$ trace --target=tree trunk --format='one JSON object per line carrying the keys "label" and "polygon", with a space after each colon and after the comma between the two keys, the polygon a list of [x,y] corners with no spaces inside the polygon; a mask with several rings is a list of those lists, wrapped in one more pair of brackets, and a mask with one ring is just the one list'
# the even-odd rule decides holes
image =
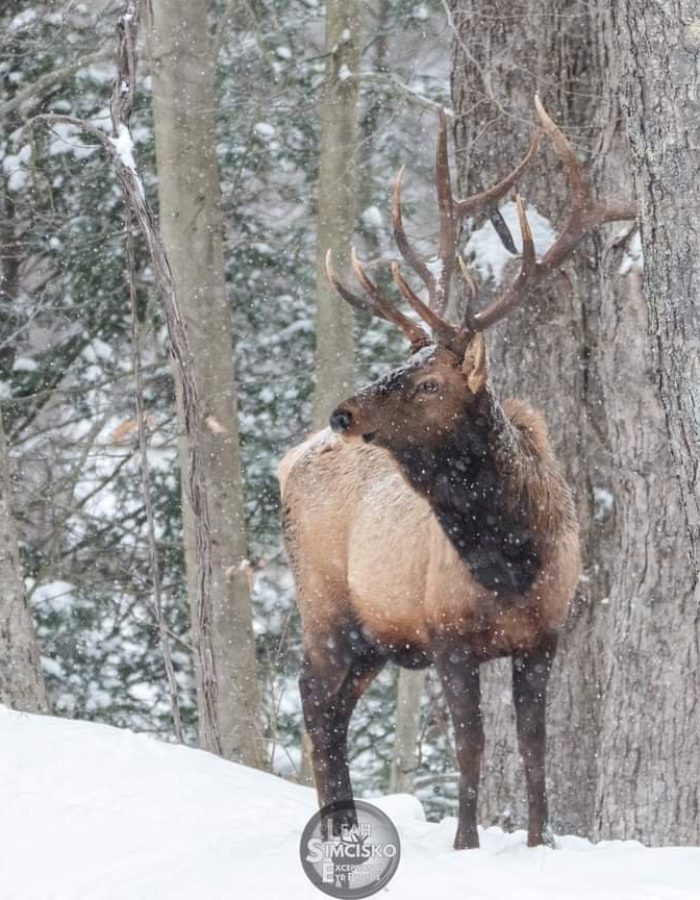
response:
{"label": "tree trunk", "polygon": [[[154,0],[150,35],[160,219],[193,358],[194,375],[202,403],[205,422],[203,460],[213,546],[212,589],[214,661],[218,684],[218,713],[223,756],[258,768],[264,765],[249,586],[244,566],[247,555],[243,487],[238,439],[237,406],[231,319],[225,283],[219,172],[215,151],[216,127],[215,59],[207,25],[209,9],[207,0]],[[195,554],[191,509],[183,492],[183,531],[190,598],[194,598]],[[197,636],[197,613],[192,608],[192,629]]]}
{"label": "tree trunk", "polygon": [[[418,763],[418,749],[417,745],[420,723],[421,703],[425,682],[425,671],[399,668],[396,695],[395,734],[389,782],[390,792],[413,793],[415,776]],[[362,124],[361,159],[362,180],[357,189],[363,209],[371,205],[373,176],[372,166],[375,149],[375,132],[385,111],[382,96],[376,95],[368,100]],[[385,71],[388,48],[389,20],[389,0],[377,0],[372,9],[372,24],[373,50],[371,65],[375,73],[380,74]],[[366,249],[370,256],[377,256],[380,251],[377,230],[367,228],[363,236]]]}
{"label": "tree trunk", "polygon": [[47,712],[49,707],[40,665],[40,657],[31,612],[28,606],[12,509],[11,481],[2,418],[0,413],[0,702],[13,708],[30,712]]}
{"label": "tree trunk", "polygon": [[338,298],[328,283],[325,274],[325,257],[329,248],[333,252],[334,264],[341,278],[348,282],[349,254],[357,211],[358,91],[357,73],[360,61],[360,42],[357,0],[329,0],[326,4],[326,75],[321,107],[320,165],[317,222],[317,297],[315,373],[316,381],[313,402],[313,423],[315,428],[325,427],[332,409],[353,391],[353,316],[348,304]]}
{"label": "tree trunk", "polygon": [[[579,250],[566,278],[553,279],[528,306],[498,327],[489,339],[492,374],[502,393],[524,397],[545,410],[558,456],[575,491],[582,532],[584,575],[557,661],[550,694],[548,771],[554,828],[599,836],[635,837],[661,842],[689,839],[693,805],[697,816],[697,715],[692,725],[693,677],[698,658],[691,600],[695,579],[686,563],[692,550],[677,488],[657,373],[652,369],[648,335],[648,316],[636,271],[620,276],[621,250],[612,239],[621,230],[614,227]],[[532,95],[538,90],[551,114],[569,132],[584,159],[592,160],[588,174],[598,196],[631,198],[626,142],[620,128],[617,55],[606,4],[479,3],[474,0],[454,0],[453,9],[456,33],[453,83],[460,186],[465,194],[512,168],[514,147],[525,148],[532,121]],[[481,811],[484,821],[524,820],[524,784],[513,731],[508,665],[487,666],[484,695],[488,749]],[[540,153],[535,174],[525,178],[518,190],[561,224],[565,213],[564,181],[551,152]],[[672,656],[670,644],[686,638],[681,651]],[[647,81],[649,68],[637,62],[636,72]],[[675,782],[683,796],[657,786]],[[468,174],[477,169],[479,183]]]}
{"label": "tree trunk", "polygon": [[425,670],[410,670],[401,668],[399,672],[397,696],[396,724],[389,789],[393,793],[413,793],[415,776],[418,765],[418,739],[420,723],[421,703],[426,674]]}
{"label": "tree trunk", "polygon": [[[354,385],[354,318],[348,304],[341,300],[330,287],[325,274],[325,258],[328,250],[332,250],[335,269],[348,282],[349,256],[357,209],[358,99],[358,80],[351,76],[358,72],[360,61],[360,26],[357,0],[327,0],[325,25],[326,71],[320,114],[320,160],[317,215],[316,268],[315,382],[312,417],[314,429],[326,428],[330,414],[337,404],[352,393]],[[299,778],[300,783],[313,785],[309,739],[304,735],[302,739],[302,759]]]}
{"label": "tree trunk", "polygon": [[[596,405],[598,386],[592,371],[592,349],[597,347],[601,298],[592,267],[584,254],[592,252],[590,241],[570,266],[571,284],[552,282],[528,300],[528,312],[518,311],[488,335],[491,375],[502,396],[514,395],[530,401],[545,413],[558,457],[575,492],[582,539],[584,575],[560,649],[550,684],[548,712],[548,781],[554,830],[591,833],[598,730],[598,659],[595,624],[608,591],[610,568],[598,551],[610,529],[609,519],[595,519],[594,489],[610,491],[610,467],[603,411]],[[560,5],[522,0],[514,5],[501,0],[487,9],[476,0],[456,0],[453,20],[459,35],[454,47],[453,96],[457,119],[455,131],[460,188],[463,195],[495,182],[524,150],[533,127],[533,95],[538,91],[553,118],[580,141],[579,123],[591,128],[598,121],[587,98],[588,81],[579,82],[581,96],[574,94],[571,66],[577,51],[583,58],[595,45],[593,27],[583,6],[573,2]],[[482,822],[522,825],[526,818],[525,783],[516,743],[509,660],[484,667],[482,682],[486,740],[484,780],[480,805]],[[566,193],[559,165],[547,147],[517,190],[543,214],[560,224],[565,216]],[[581,76],[595,74],[594,59],[580,59]],[[576,52],[568,50],[572,35]]]}
{"label": "tree trunk", "polygon": [[[639,205],[644,266],[643,285],[647,309],[624,332],[625,356],[639,355],[638,370],[645,369],[653,401],[617,409],[627,428],[629,482],[633,488],[626,538],[638,546],[631,560],[625,553],[616,572],[611,642],[607,652],[601,740],[602,755],[596,799],[596,823],[601,832],[658,843],[698,843],[700,839],[700,649],[698,644],[700,599],[700,497],[697,460],[700,441],[700,244],[697,223],[700,204],[700,103],[697,92],[700,42],[697,4],[650,4],[625,0],[614,6],[635,189]],[[620,727],[620,709],[624,709],[624,727]],[[618,316],[616,326],[628,324]]]}

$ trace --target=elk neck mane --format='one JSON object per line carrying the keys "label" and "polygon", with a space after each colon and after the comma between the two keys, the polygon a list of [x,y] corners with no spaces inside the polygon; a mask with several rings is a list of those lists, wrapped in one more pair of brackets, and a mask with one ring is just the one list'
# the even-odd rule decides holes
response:
{"label": "elk neck mane", "polygon": [[392,452],[409,483],[428,500],[443,530],[480,585],[504,597],[520,595],[528,590],[536,578],[552,540],[563,531],[576,528],[572,498],[552,455],[545,422],[539,413],[523,401],[508,399],[502,405],[487,388],[471,400],[472,408],[454,423],[454,428],[437,442],[408,445]]}

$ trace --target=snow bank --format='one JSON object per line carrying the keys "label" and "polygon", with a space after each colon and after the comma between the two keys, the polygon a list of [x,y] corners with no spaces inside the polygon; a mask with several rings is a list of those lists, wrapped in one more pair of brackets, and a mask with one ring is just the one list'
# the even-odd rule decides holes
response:
{"label": "snow bank", "polygon": [[[5,900],[138,900],[187,898],[191,900],[304,900],[323,896],[305,878],[298,859],[298,837],[316,805],[312,791],[194,750],[162,744],[146,736],[95,724],[19,714],[0,707],[0,897]],[[430,825],[415,798],[396,796],[375,801],[394,819],[402,839],[402,862],[386,893],[402,900],[427,898],[551,900],[696,900],[700,895],[700,848],[648,849],[634,842],[607,842],[596,845],[575,837],[559,838],[561,850],[526,849],[523,831],[508,835],[493,827],[482,832],[482,850],[453,852],[454,819]]]}

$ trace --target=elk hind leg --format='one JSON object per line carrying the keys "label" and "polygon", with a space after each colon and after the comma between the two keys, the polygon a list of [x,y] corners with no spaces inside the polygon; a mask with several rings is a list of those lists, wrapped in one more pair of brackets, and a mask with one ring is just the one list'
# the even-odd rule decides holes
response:
{"label": "elk hind leg", "polygon": [[554,840],[548,823],[548,805],[545,776],[546,730],[545,722],[547,685],[556,650],[556,635],[548,635],[546,640],[533,652],[513,655],[513,694],[516,716],[516,725],[519,749],[524,764],[528,801],[528,846],[537,846],[543,844],[554,847]]}

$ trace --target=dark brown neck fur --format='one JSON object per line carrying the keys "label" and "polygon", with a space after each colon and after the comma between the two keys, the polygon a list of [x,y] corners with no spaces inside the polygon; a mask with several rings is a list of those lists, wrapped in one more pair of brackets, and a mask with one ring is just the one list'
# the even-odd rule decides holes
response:
{"label": "dark brown neck fur", "polygon": [[507,403],[514,411],[514,422],[488,390],[470,399],[470,406],[452,431],[437,444],[394,448],[392,452],[412,486],[427,498],[447,536],[478,582],[502,597],[522,595],[530,588],[541,567],[546,535],[572,512],[567,489],[553,464],[544,426],[539,416],[518,401]]}

